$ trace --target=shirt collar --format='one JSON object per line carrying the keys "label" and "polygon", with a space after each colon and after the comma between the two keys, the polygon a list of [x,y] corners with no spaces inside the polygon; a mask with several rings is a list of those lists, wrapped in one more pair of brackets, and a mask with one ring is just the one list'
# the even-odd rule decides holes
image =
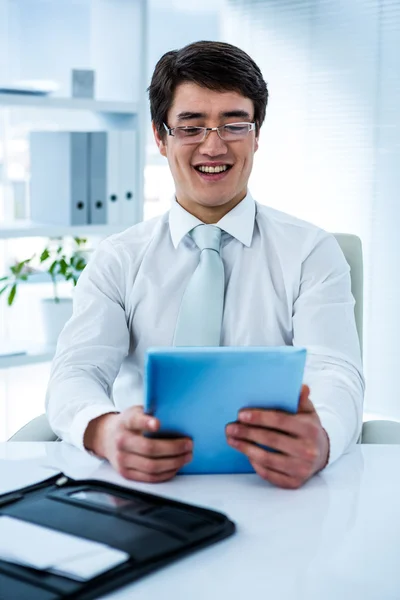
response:
{"label": "shirt collar", "polygon": [[[220,220],[216,225],[249,248],[251,244],[254,228],[256,209],[255,203],[250,193],[247,193],[246,197],[235,207]],[[169,224],[172,241],[175,248],[177,248],[182,239],[196,226],[203,223],[197,218],[182,207],[174,197],[169,214]]]}

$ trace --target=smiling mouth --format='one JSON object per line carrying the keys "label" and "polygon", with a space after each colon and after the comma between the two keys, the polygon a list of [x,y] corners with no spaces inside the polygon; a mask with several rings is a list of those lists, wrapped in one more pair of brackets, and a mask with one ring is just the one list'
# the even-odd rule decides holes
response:
{"label": "smiling mouth", "polygon": [[203,174],[217,174],[225,172],[231,169],[233,165],[219,165],[214,167],[212,166],[206,166],[200,165],[194,167],[197,171]]}

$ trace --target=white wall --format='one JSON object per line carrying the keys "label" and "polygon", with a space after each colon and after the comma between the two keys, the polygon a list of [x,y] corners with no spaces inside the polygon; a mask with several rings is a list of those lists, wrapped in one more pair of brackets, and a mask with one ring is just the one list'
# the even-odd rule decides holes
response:
{"label": "white wall", "polygon": [[[185,0],[172,0],[167,3],[163,0],[149,0],[148,7],[149,20],[148,45],[148,82],[149,84],[155,65],[164,53],[170,50],[178,49],[190,43],[201,40],[220,40],[223,0],[207,0],[200,2],[189,2]],[[145,198],[144,215],[145,219],[158,215],[169,209],[171,198],[174,192],[174,184],[165,158],[160,155],[153,139],[150,123],[150,113],[148,113],[148,122],[147,163],[145,170]]]}

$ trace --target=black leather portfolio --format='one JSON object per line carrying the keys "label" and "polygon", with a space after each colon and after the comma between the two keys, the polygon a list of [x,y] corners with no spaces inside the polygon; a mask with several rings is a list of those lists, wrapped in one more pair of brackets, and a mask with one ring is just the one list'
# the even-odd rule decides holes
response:
{"label": "black leather portfolio", "polygon": [[[5,521],[19,524],[26,528],[26,522],[103,544],[126,553],[126,560],[102,573],[84,581],[47,569],[35,568],[9,558],[0,561],[0,600],[51,600],[70,598],[85,600],[97,598],[198,550],[228,537],[235,532],[235,524],[222,513],[96,480],[74,480],[59,474],[40,483],[0,496],[0,521],[3,516],[9,517]],[[173,591],[165,590],[165,597],[173,597]],[[18,538],[14,545],[24,544],[26,540]]]}

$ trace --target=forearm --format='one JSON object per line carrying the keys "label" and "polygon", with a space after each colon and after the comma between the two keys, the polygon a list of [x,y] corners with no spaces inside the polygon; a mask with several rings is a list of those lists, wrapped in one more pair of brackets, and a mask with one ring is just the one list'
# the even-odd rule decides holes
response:
{"label": "forearm", "polygon": [[107,458],[107,443],[113,434],[113,424],[117,414],[109,413],[100,416],[90,421],[84,433],[83,442],[85,449],[94,452],[98,457]]}

